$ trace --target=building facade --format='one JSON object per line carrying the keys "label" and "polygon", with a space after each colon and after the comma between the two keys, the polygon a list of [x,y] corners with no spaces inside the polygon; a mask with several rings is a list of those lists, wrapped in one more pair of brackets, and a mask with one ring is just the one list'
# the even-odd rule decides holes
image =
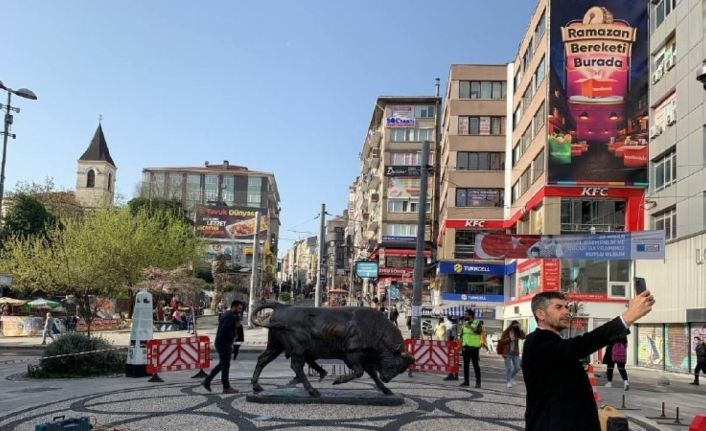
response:
{"label": "building facade", "polygon": [[495,261],[478,260],[474,251],[475,237],[480,230],[494,228],[502,231],[504,223],[507,96],[507,67],[503,65],[452,65],[449,72],[443,111],[439,174],[439,226],[437,258],[438,264],[431,305],[473,308],[477,316],[485,320],[489,327],[496,323],[496,307],[503,304],[506,267],[503,258]]}
{"label": "building facade", "polygon": [[693,336],[706,336],[706,268],[705,262],[706,238],[706,173],[704,167],[706,160],[706,93],[696,76],[706,56],[704,34],[706,3],[698,1],[661,0],[650,3],[650,144],[649,148],[650,178],[646,209],[646,221],[650,229],[665,229],[667,243],[665,261],[637,261],[637,275],[644,277],[657,300],[655,309],[636,326],[637,363],[642,366],[686,373],[696,365],[692,342]]}
{"label": "building facade", "polygon": [[[503,228],[519,234],[564,234],[644,230],[644,196],[647,183],[648,121],[648,74],[646,70],[648,53],[647,2],[624,2],[607,0],[566,2],[539,0],[514,60],[509,66],[508,104],[509,130],[506,158],[508,177]],[[530,302],[534,292],[561,289],[577,307],[570,334],[579,334],[598,326],[621,312],[629,298],[633,269],[633,261],[606,260],[522,259],[515,262],[516,270],[505,290],[504,320],[519,320],[526,329],[533,330],[536,325],[531,313]]]}
{"label": "building facade", "polygon": [[[357,261],[364,256],[366,260],[379,261],[379,276],[375,283],[364,287],[362,294],[368,300],[385,295],[386,288],[394,284],[406,295],[411,295],[417,228],[417,209],[419,204],[421,151],[423,141],[430,141],[430,165],[435,167],[438,162],[438,114],[440,102],[439,97],[379,97],[375,104],[367,135],[360,154],[361,172],[352,186],[355,227],[353,240]],[[433,243],[438,224],[436,207],[437,201],[438,180],[434,169],[429,177],[427,189],[427,217],[425,229],[425,255],[427,263],[431,262]],[[429,297],[429,289],[424,289],[423,296]]]}
{"label": "building facade", "polygon": [[275,276],[277,248],[280,228],[279,211],[280,198],[274,174],[250,170],[245,167],[230,165],[227,160],[218,166],[206,162],[204,166],[188,167],[156,167],[143,169],[140,196],[144,198],[160,198],[177,200],[182,204],[188,217],[194,220],[197,228],[207,242],[206,258],[211,261],[217,254],[225,254],[229,266],[233,265],[235,270],[246,273],[252,265],[253,253],[254,217],[256,212],[261,213],[260,230],[260,257],[257,262],[264,262],[263,269]]}

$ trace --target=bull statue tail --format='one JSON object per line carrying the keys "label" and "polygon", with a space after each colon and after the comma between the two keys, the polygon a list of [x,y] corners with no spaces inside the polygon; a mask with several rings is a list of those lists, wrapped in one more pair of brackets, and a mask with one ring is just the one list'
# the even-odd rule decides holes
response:
{"label": "bull statue tail", "polygon": [[258,317],[258,313],[262,310],[271,309],[274,313],[278,309],[283,308],[288,306],[277,302],[270,302],[257,306],[252,312],[251,322],[256,326],[270,328],[274,326],[269,322],[264,322]]}

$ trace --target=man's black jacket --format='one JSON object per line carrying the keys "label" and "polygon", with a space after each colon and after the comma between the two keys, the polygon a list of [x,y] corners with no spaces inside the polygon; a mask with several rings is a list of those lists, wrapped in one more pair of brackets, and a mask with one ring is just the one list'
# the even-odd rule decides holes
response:
{"label": "man's black jacket", "polygon": [[527,391],[527,398],[525,418],[527,431],[552,430],[596,431],[600,430],[596,404],[588,378],[579,360],[607,345],[611,337],[626,333],[626,328],[619,317],[586,334],[569,339],[564,339],[552,331],[539,329],[527,336],[524,345],[522,360],[522,368]]}
{"label": "man's black jacket", "polygon": [[239,318],[239,314],[236,314],[229,310],[220,315],[219,323],[215,340],[215,345],[217,350],[226,349],[231,349],[236,335],[236,323]]}

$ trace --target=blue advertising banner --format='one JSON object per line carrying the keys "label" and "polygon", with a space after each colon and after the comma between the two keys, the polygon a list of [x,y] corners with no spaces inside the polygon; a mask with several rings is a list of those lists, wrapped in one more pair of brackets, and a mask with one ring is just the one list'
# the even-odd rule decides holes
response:
{"label": "blue advertising banner", "polygon": [[356,262],[356,275],[361,278],[378,278],[378,262],[372,262],[362,261],[360,262]]}
{"label": "blue advertising banner", "polygon": [[508,268],[503,264],[466,263],[450,262],[445,262],[439,262],[438,273],[445,274],[460,274],[483,275],[494,275],[503,276],[507,274]]}
{"label": "blue advertising banner", "polygon": [[528,258],[552,259],[557,258],[572,259],[607,260],[663,260],[665,255],[665,232],[661,230],[652,231],[570,235],[510,235],[490,233],[481,233],[476,236],[475,251],[477,256],[483,259]]}
{"label": "blue advertising banner", "polygon": [[447,301],[453,301],[476,302],[496,302],[501,303],[505,300],[503,295],[493,295],[471,294],[444,293],[442,294],[442,300]]}

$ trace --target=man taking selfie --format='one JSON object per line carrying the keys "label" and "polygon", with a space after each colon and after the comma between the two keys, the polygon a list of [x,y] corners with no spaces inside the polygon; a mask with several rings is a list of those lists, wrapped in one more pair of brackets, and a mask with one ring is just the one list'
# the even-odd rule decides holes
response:
{"label": "man taking selfie", "polygon": [[525,416],[527,430],[552,430],[595,431],[600,430],[597,408],[590,383],[580,360],[608,344],[612,337],[626,334],[629,326],[650,312],[655,301],[649,291],[644,291],[631,300],[625,312],[620,316],[586,334],[568,339],[561,338],[560,332],[569,327],[570,315],[564,295],[559,292],[542,292],[533,297],[531,307],[538,326],[537,330],[526,337],[522,360],[522,368],[527,391],[526,411]]}

